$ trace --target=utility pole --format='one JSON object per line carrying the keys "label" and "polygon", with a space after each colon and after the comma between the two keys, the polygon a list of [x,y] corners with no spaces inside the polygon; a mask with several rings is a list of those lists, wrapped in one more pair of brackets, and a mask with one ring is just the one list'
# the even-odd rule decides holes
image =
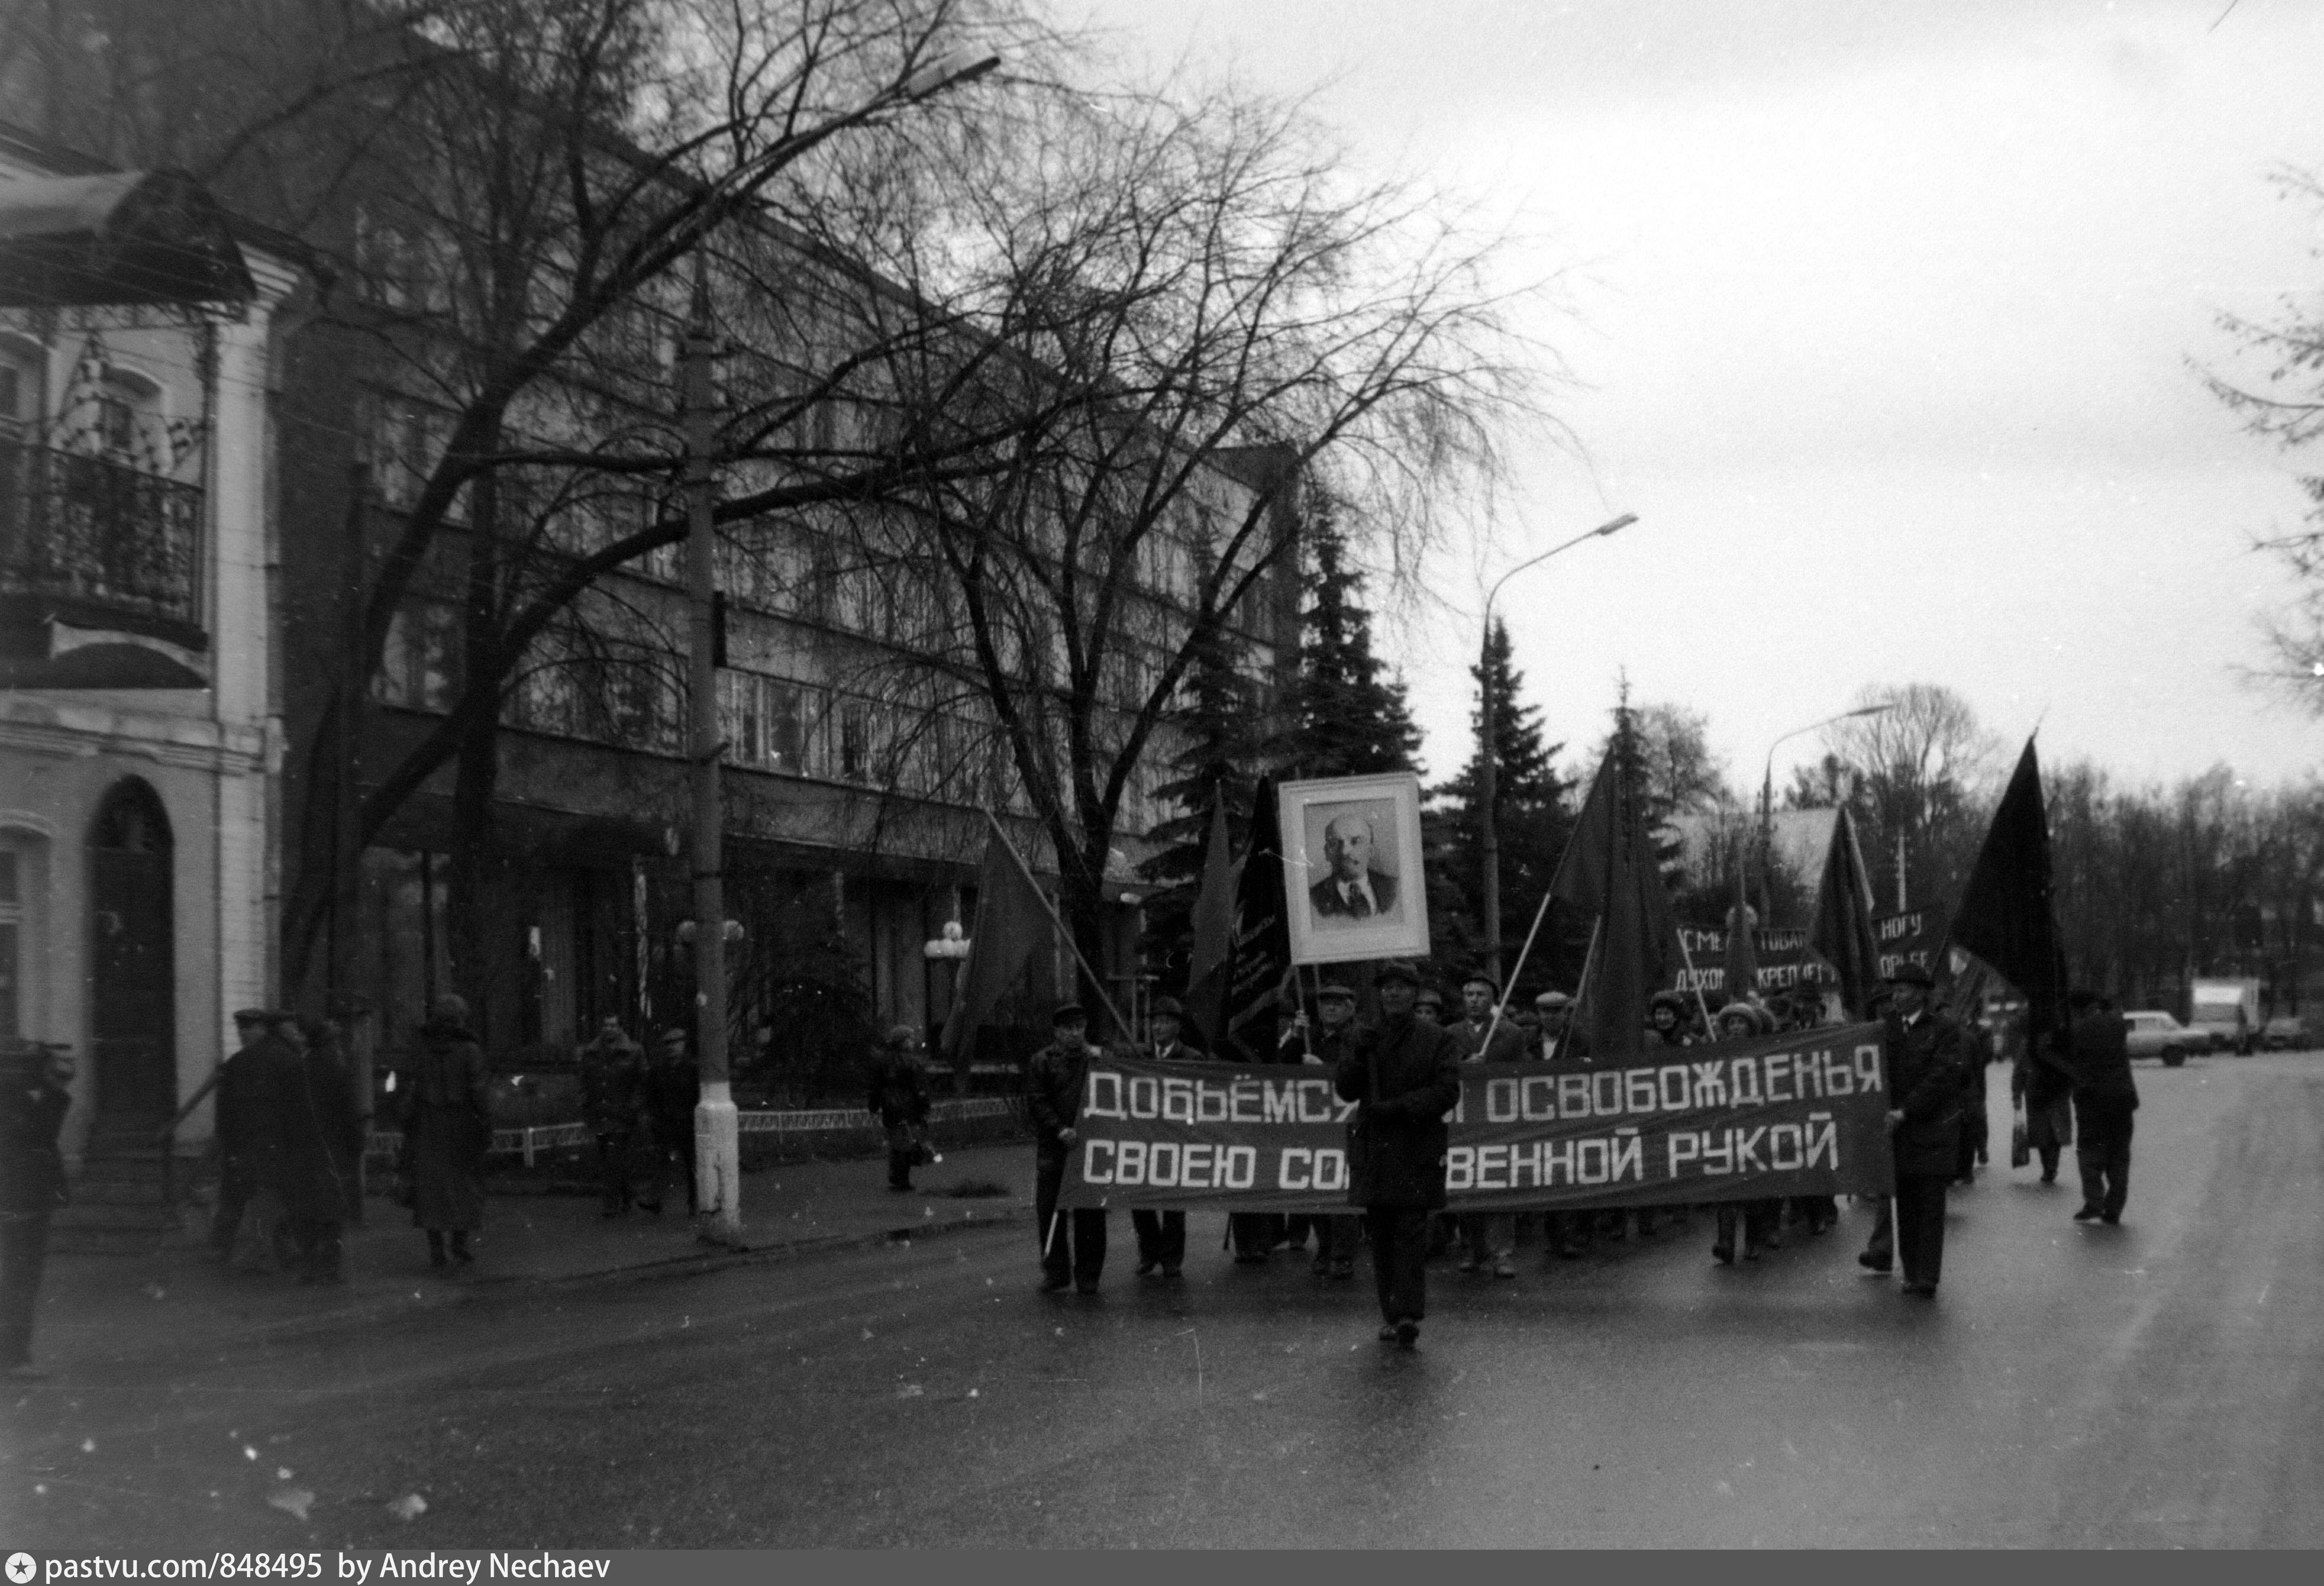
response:
{"label": "utility pole", "polygon": [[738,1243],[741,1232],[738,1116],[732,1096],[728,1056],[722,825],[721,767],[724,748],[717,703],[715,619],[715,395],[711,375],[715,346],[705,260],[696,254],[691,309],[683,344],[680,401],[687,453],[684,475],[687,514],[687,584],[689,615],[689,750],[692,808],[691,862],[695,926],[696,1018],[700,1095],[695,1115],[696,1194],[700,1237],[708,1242]]}

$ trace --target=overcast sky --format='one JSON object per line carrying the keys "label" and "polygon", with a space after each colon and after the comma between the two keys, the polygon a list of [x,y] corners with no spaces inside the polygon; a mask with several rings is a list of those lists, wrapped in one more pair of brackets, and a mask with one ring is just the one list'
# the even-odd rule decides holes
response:
{"label": "overcast sky", "polygon": [[[1411,689],[1437,779],[1463,759],[1480,578],[1624,511],[1640,523],[1518,576],[1500,596],[1532,698],[1572,745],[1602,733],[1623,669],[1639,701],[1675,700],[1702,710],[1738,782],[1754,786],[1774,739],[1847,705],[1863,685],[1927,680],[1959,689],[2014,752],[2039,720],[2044,761],[2090,755],[2134,781],[2176,779],[2223,761],[2263,783],[2302,776],[2317,761],[2319,725],[2245,687],[2235,669],[2262,659],[2254,622],[2282,581],[2249,539],[2298,523],[2297,460],[2242,434],[2190,366],[2229,356],[2214,318],[2324,287],[2318,217],[2279,199],[2264,178],[2282,162],[2324,164],[2324,4],[2306,0],[1098,0],[1086,14],[1139,51],[1232,69],[1271,91],[1306,92],[1364,162],[1439,179],[1524,217],[1538,272],[1568,272],[1574,318],[1541,321],[1585,388],[1558,400],[1587,456],[1538,448],[1499,544],[1447,563],[1434,583],[1460,613],[1385,635]],[[1811,736],[1779,752],[1775,775],[1817,751]]]}

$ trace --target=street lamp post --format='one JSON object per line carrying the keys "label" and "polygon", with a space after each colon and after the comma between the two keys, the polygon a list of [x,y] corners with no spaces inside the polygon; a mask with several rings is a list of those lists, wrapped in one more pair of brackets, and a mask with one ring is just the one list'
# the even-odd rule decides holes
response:
{"label": "street lamp post", "polygon": [[1772,890],[1772,762],[1775,750],[1790,740],[1845,720],[1883,715],[1896,708],[1893,702],[1841,712],[1780,736],[1769,748],[1764,768],[1759,825],[1762,870],[1761,920],[1764,925],[1773,927]]}
{"label": "street lamp post", "polygon": [[[716,621],[715,591],[715,401],[711,372],[715,348],[705,259],[697,251],[692,300],[679,372],[687,521],[686,581],[689,614],[689,754],[692,814],[691,862],[695,919],[724,921],[721,766],[724,747],[716,694]],[[700,1095],[696,1112],[697,1205],[705,1240],[733,1244],[741,1241],[738,1113],[732,1097],[727,1043],[726,930],[701,930],[695,944],[696,1019]],[[989,73],[1001,64],[1000,57],[955,51],[924,65],[866,110],[916,104]]]}
{"label": "street lamp post", "polygon": [[1590,539],[1609,536],[1637,521],[1636,514],[1628,513],[1555,546],[1508,570],[1491,586],[1486,602],[1480,654],[1480,779],[1479,800],[1485,941],[1485,965],[1498,983],[1502,972],[1497,807],[1498,788],[1495,714],[1489,654],[1493,604],[1501,587],[1512,577]]}

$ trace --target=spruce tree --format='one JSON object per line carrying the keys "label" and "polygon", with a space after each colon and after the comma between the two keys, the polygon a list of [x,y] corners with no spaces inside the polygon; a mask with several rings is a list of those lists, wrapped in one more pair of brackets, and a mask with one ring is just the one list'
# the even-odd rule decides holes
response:
{"label": "spruce tree", "polygon": [[1176,806],[1178,812],[1145,834],[1159,850],[1137,867],[1142,880],[1164,887],[1145,902],[1140,949],[1147,973],[1157,976],[1160,992],[1177,996],[1185,991],[1192,945],[1191,914],[1199,887],[1213,808],[1223,799],[1234,853],[1246,850],[1259,747],[1250,684],[1236,665],[1243,650],[1233,634],[1216,630],[1197,642],[1187,676],[1183,705],[1171,718],[1185,737],[1185,748],[1170,762],[1176,778],[1156,788],[1157,799]]}
{"label": "spruce tree", "polygon": [[1363,576],[1346,566],[1344,539],[1327,516],[1321,516],[1310,534],[1314,558],[1305,581],[1308,599],[1302,614],[1301,661],[1289,697],[1290,738],[1283,747],[1293,774],[1305,778],[1324,778],[1419,770],[1420,733],[1411,717],[1404,685],[1387,675],[1387,667],[1372,650],[1371,613],[1360,604]]}

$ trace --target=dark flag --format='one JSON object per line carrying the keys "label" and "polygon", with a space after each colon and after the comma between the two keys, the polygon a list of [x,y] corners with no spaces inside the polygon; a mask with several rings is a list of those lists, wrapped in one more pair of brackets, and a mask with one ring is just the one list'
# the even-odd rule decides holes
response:
{"label": "dark flag", "polygon": [[970,1060],[977,1028],[1024,972],[1029,956],[1049,940],[1053,929],[1048,910],[996,829],[989,837],[980,872],[969,957],[957,980],[954,1002],[940,1037],[945,1055],[958,1067]]}
{"label": "dark flag", "polygon": [[1615,746],[1600,767],[1551,886],[1551,896],[1581,917],[1595,920],[1585,977],[1579,992],[1592,1052],[1600,1059],[1642,1052],[1648,999],[1668,982],[1679,953],[1676,927],[1642,817],[1627,714],[1619,717]]}
{"label": "dark flag", "polygon": [[1205,1041],[1216,1042],[1222,1034],[1229,976],[1233,958],[1236,886],[1225,801],[1223,795],[1215,799],[1198,890],[1191,912],[1192,942],[1188,982],[1184,1000],[1189,1022]]}
{"label": "dark flag", "polygon": [[1723,958],[1723,989],[1728,1001],[1754,1000],[1758,988],[1757,917],[1747,901],[1743,869],[1738,861],[1735,874],[1735,898],[1726,915]]}
{"label": "dark flag", "polygon": [[2034,742],[2029,738],[1978,853],[1948,934],[1949,942],[1980,959],[2027,999],[2030,1037],[2038,1044],[2064,1026],[2067,979],[2061,939],[2053,910],[2052,866],[2045,810]]}
{"label": "dark flag", "polygon": [[1843,807],[1837,811],[1824,862],[1810,944],[1838,975],[1840,1000],[1848,1019],[1865,1018],[1868,1001],[1880,977],[1879,951],[1873,923],[1871,886],[1849,810]]}
{"label": "dark flag", "polygon": [[1220,1044],[1238,1043],[1253,1060],[1265,1061],[1273,1056],[1275,1036],[1272,1020],[1291,973],[1290,949],[1277,795],[1273,778],[1261,778],[1254,789],[1250,850],[1241,862],[1235,899],[1231,956],[1225,972],[1224,1033]]}

